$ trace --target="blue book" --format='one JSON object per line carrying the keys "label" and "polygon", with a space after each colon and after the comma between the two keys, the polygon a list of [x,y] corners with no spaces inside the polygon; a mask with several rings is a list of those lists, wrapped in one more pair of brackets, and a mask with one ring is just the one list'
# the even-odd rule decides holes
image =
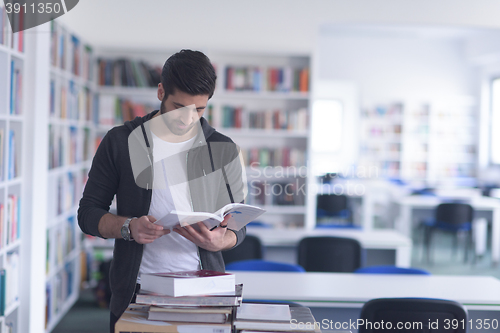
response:
{"label": "blue book", "polygon": [[8,172],[8,179],[12,179],[16,177],[15,170],[15,132],[12,130],[10,130],[9,135],[9,149],[8,153],[9,157]]}

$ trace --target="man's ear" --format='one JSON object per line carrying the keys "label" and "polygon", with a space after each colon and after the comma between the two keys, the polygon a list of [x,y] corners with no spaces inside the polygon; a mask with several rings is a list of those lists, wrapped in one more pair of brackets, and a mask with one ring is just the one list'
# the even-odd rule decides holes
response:
{"label": "man's ear", "polygon": [[164,95],[165,95],[165,91],[161,82],[158,85],[158,87],[157,96],[160,101],[163,101]]}

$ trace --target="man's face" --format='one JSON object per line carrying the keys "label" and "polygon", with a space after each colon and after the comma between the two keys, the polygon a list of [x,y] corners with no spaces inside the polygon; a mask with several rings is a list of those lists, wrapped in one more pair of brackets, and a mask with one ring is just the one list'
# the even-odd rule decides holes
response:
{"label": "man's face", "polygon": [[208,95],[191,95],[183,92],[176,89],[173,94],[168,95],[166,99],[164,97],[162,100],[160,112],[163,120],[168,129],[175,135],[179,136],[183,136],[193,129],[197,122],[203,114],[207,105],[209,97]]}

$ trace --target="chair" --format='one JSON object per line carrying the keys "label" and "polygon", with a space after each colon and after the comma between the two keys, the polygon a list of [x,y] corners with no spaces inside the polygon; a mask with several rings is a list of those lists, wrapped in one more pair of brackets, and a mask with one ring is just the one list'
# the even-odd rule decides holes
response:
{"label": "chair", "polygon": [[230,263],[226,266],[226,270],[243,271],[264,271],[287,272],[305,272],[304,268],[298,265],[278,262],[261,260],[251,260],[235,261]]}
{"label": "chair", "polygon": [[[467,324],[467,310],[460,304],[454,301],[435,299],[413,298],[383,298],[371,300],[364,304],[361,311],[360,319],[364,320],[363,324],[358,326],[358,332],[363,333],[404,332],[461,333],[465,333]],[[445,323],[448,319],[450,323],[450,328],[446,329]],[[458,323],[455,328],[451,323]],[[406,325],[398,329],[398,325]],[[384,327],[379,326],[383,322]],[[435,324],[437,320],[438,325]]]}
{"label": "chair", "polygon": [[469,249],[472,249],[473,240],[472,235],[472,223],[474,212],[473,208],[469,204],[456,202],[454,203],[441,203],[436,209],[435,219],[426,220],[423,224],[424,228],[424,241],[423,241],[426,253],[427,262],[431,263],[431,255],[430,250],[432,234],[437,230],[453,233],[455,234],[453,248],[454,246],[453,254],[455,254],[457,248],[459,235],[461,233],[466,233],[464,262],[467,262]]}
{"label": "chair", "polygon": [[373,266],[365,267],[357,269],[354,273],[371,274],[406,274],[411,275],[409,274],[422,275],[431,275],[431,273],[427,271],[422,269],[412,268],[406,268],[388,265],[382,265],[380,266]]}
{"label": "chair", "polygon": [[327,194],[317,195],[317,218],[320,223],[322,219],[323,220],[330,220],[335,218],[339,218],[348,222],[351,223],[350,216],[351,218],[351,213],[348,207],[348,199],[346,195]]}
{"label": "chair", "polygon": [[263,249],[262,244],[259,238],[255,236],[251,235],[246,235],[245,239],[236,248],[226,251],[222,251],[223,258],[226,265],[230,263],[235,261],[255,259],[263,259]]}
{"label": "chair", "polygon": [[303,267],[307,272],[352,272],[361,267],[363,256],[361,244],[356,239],[328,236],[320,237],[306,237],[301,240],[298,246],[298,264]]}

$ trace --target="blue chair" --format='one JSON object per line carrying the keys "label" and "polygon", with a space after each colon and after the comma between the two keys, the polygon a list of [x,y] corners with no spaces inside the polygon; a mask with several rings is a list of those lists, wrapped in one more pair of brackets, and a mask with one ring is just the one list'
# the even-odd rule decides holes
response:
{"label": "blue chair", "polygon": [[305,272],[305,269],[299,265],[277,262],[261,260],[244,260],[242,261],[238,261],[232,262],[226,265],[226,270],[243,271],[264,271],[287,272]]}
{"label": "blue chair", "polygon": [[350,224],[345,225],[339,224],[329,224],[325,223],[323,224],[317,224],[315,227],[315,228],[320,229],[352,229],[361,230],[362,228],[361,226]]}
{"label": "blue chair", "polygon": [[[467,323],[467,310],[460,304],[454,301],[436,299],[414,298],[382,298],[368,301],[362,308],[360,316],[364,324],[358,326],[358,333],[404,332],[461,333],[466,333],[466,325],[462,326],[461,324],[455,329],[445,329],[444,322],[446,321],[460,323]],[[439,325],[437,328],[433,324],[437,321]],[[384,322],[383,328],[377,326]],[[398,325],[406,325],[398,329]]]}
{"label": "blue chair", "polygon": [[371,274],[406,274],[411,275],[409,274],[422,275],[431,275],[431,273],[427,271],[422,269],[412,268],[404,268],[395,266],[387,265],[383,265],[379,266],[373,266],[365,267],[357,269],[354,273]]}
{"label": "blue chair", "polygon": [[453,246],[454,248],[453,254],[455,254],[458,243],[458,237],[460,233],[465,233],[467,237],[465,247],[464,261],[467,262],[468,258],[468,253],[472,248],[473,239],[472,234],[472,223],[474,212],[472,206],[466,203],[453,202],[451,203],[441,203],[436,209],[435,219],[430,219],[423,222],[424,230],[424,246],[426,250],[426,254],[427,262],[431,263],[431,255],[430,251],[432,234],[437,230],[439,230],[455,234]]}

